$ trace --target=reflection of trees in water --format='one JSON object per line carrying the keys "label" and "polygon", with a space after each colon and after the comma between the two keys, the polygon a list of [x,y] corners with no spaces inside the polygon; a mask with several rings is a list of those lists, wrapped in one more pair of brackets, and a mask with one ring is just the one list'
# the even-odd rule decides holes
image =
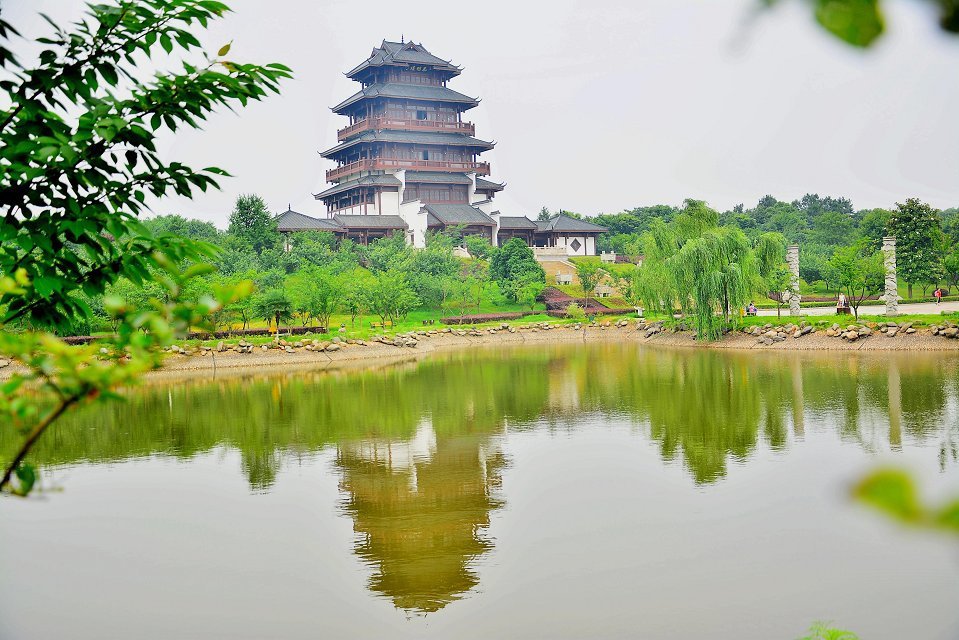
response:
{"label": "reflection of trees in water", "polygon": [[487,435],[437,435],[428,449],[422,447],[424,429],[433,436],[432,427],[424,426],[410,442],[376,442],[344,443],[337,447],[336,464],[342,474],[341,489],[344,493],[343,509],[353,520],[356,534],[355,553],[375,570],[368,584],[371,590],[391,599],[398,608],[425,613],[439,610],[471,589],[479,582],[476,573],[471,567],[471,562],[492,548],[493,542],[484,534],[492,511],[502,504],[495,494],[505,459]]}
{"label": "reflection of trees in water", "polygon": [[[561,425],[571,430],[596,423],[596,418],[620,417],[643,426],[667,460],[681,460],[697,483],[711,483],[725,476],[728,460],[745,460],[761,443],[778,450],[825,427],[871,451],[941,439],[941,465],[956,460],[959,418],[955,357],[920,354],[850,355],[846,353],[808,354],[772,352],[757,354],[693,350],[662,350],[615,344],[575,345],[547,349],[464,352],[387,370],[223,381],[205,384],[148,387],[125,402],[92,407],[64,419],[38,446],[34,460],[46,466],[91,461],[111,461],[158,454],[187,458],[220,446],[240,451],[244,471],[254,489],[269,489],[287,456],[311,453],[344,442],[409,440],[426,416],[438,438],[491,433],[506,423],[511,430]],[[13,451],[19,436],[0,428],[0,456]]]}

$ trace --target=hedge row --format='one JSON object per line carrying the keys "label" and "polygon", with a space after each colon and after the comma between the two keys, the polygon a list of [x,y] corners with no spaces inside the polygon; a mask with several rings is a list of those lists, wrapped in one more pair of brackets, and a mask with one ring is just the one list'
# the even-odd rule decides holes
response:
{"label": "hedge row", "polygon": [[[205,340],[235,337],[269,336],[275,333],[267,329],[248,329],[246,330],[230,330],[211,332],[190,332],[185,338],[193,340]],[[327,333],[327,328],[316,326],[312,327],[291,327],[283,328],[281,335],[300,335],[314,333]],[[100,338],[94,336],[70,336],[62,339],[66,344],[79,345],[90,343]]]}
{"label": "hedge row", "polygon": [[447,317],[439,319],[441,323],[450,325],[467,324],[472,324],[502,320],[511,320],[542,313],[541,311],[529,311],[527,312],[508,312],[498,313],[476,314],[452,317]]}

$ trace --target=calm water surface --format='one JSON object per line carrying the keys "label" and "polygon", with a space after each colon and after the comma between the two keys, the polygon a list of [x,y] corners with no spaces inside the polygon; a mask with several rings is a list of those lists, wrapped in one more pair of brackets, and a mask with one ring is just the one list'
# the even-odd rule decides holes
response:
{"label": "calm water surface", "polygon": [[[931,501],[959,491],[959,359],[938,356],[762,355],[655,350],[619,344],[464,352],[373,371],[331,373],[313,372],[147,386],[125,403],[91,408],[65,421],[43,441],[34,458],[44,467],[44,492],[31,500],[0,499],[0,639],[97,638],[618,638],[771,640],[797,638],[812,620],[833,620],[871,639],[953,639],[959,637],[959,541],[903,530],[849,502],[847,488],[864,471],[889,462],[915,471]],[[4,459],[15,444],[8,437],[0,441]]]}

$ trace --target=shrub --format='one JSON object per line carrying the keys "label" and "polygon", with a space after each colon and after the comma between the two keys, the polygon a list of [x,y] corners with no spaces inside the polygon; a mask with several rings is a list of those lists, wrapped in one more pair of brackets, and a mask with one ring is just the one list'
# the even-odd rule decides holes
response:
{"label": "shrub", "polygon": [[566,307],[565,314],[567,318],[580,320],[585,319],[585,311],[582,307],[575,303],[571,303]]}

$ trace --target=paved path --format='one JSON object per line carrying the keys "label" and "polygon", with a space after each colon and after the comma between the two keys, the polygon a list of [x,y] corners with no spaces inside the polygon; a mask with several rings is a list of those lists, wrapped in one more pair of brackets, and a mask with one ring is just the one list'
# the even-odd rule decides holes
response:
{"label": "paved path", "polygon": [[[959,311],[959,301],[951,301],[939,304],[931,303],[899,303],[899,314],[937,314],[943,311]],[[812,316],[822,316],[835,315],[835,307],[820,307],[802,308],[802,314]],[[859,307],[859,315],[877,316],[885,314],[885,304],[881,305],[864,305]],[[759,316],[777,316],[777,309],[761,309],[757,311]],[[782,312],[783,317],[788,316],[788,305],[784,305]]]}

